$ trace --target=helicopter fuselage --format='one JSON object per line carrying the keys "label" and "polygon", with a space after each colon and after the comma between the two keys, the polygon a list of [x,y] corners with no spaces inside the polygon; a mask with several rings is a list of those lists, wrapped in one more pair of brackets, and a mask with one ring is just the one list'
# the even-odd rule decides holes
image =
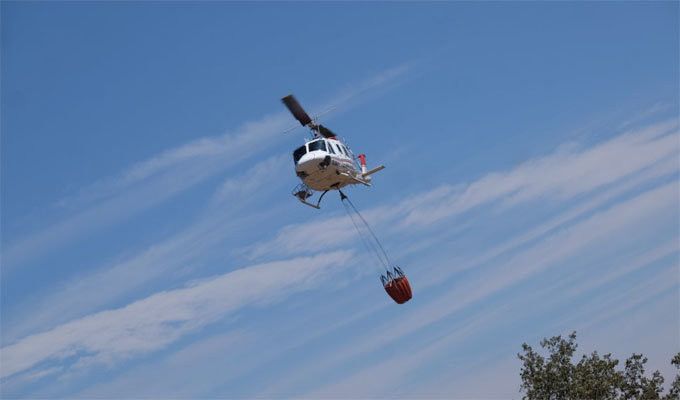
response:
{"label": "helicopter fuselage", "polygon": [[[356,184],[371,186],[371,175],[383,169],[382,165],[374,168],[369,171],[366,167],[366,157],[363,153],[359,155],[360,165],[358,165],[354,156],[347,146],[339,140],[337,135],[328,128],[318,123],[308,115],[292,94],[281,99],[284,104],[301,125],[309,128],[313,135],[313,139],[307,142],[293,152],[296,174],[303,181],[293,189],[292,194],[304,204],[318,209],[322,198],[329,190],[339,190],[347,185]],[[322,192],[315,204],[309,201],[316,191]],[[347,197],[340,191],[341,197]]]}
{"label": "helicopter fuselage", "polygon": [[353,155],[347,146],[337,139],[333,138],[317,138],[308,142],[293,152],[296,173],[303,183],[313,190],[320,191],[339,189],[350,184],[362,183],[361,171],[357,165]]}

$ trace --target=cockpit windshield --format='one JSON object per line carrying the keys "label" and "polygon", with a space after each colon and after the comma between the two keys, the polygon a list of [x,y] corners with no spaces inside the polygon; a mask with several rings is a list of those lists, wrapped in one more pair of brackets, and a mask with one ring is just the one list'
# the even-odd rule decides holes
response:
{"label": "cockpit windshield", "polygon": [[294,151],[293,154],[294,162],[297,164],[301,157],[307,152],[305,144]]}
{"label": "cockpit windshield", "polygon": [[326,144],[324,140],[316,140],[318,141],[313,141],[308,143],[310,153],[312,151],[318,150],[327,151],[326,148]]}

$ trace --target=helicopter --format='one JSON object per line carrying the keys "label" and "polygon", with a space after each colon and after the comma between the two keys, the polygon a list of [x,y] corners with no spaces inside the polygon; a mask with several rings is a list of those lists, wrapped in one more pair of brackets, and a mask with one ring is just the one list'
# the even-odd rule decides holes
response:
{"label": "helicopter", "polygon": [[[345,143],[333,132],[328,128],[318,123],[309,116],[294,96],[291,94],[280,99],[299,123],[304,127],[309,128],[312,136],[304,145],[297,148],[292,152],[296,175],[303,181],[293,189],[292,193],[299,201],[308,206],[319,209],[321,201],[326,193],[332,190],[338,190],[344,199],[344,194],[339,190],[345,186],[359,184],[371,187],[371,175],[385,168],[383,164],[370,170],[367,169],[366,158],[365,154],[360,154],[356,157]],[[321,192],[316,204],[310,201],[316,192]]]}
{"label": "helicopter", "polygon": [[[412,297],[412,291],[409,281],[401,268],[390,263],[389,257],[380,241],[365,219],[341,189],[345,186],[359,184],[371,187],[371,175],[384,169],[384,164],[367,171],[366,154],[360,154],[356,157],[345,143],[330,129],[318,123],[308,115],[293,95],[291,94],[280,99],[301,125],[310,129],[312,138],[292,152],[296,174],[303,181],[293,189],[292,194],[305,205],[318,209],[325,194],[332,190],[337,190],[347,213],[355,228],[368,248],[375,253],[376,257],[385,269],[385,273],[381,277],[381,283],[388,295],[398,304],[408,302]],[[307,200],[313,197],[315,192],[322,192],[315,204]]]}

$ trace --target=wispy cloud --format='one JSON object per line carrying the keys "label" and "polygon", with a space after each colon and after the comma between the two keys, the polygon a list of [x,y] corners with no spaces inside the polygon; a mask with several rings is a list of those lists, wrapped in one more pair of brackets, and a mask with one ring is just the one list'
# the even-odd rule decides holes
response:
{"label": "wispy cloud", "polygon": [[243,198],[252,197],[261,188],[266,185],[272,185],[277,181],[282,181],[285,175],[283,172],[289,173],[291,164],[291,157],[287,154],[282,154],[265,160],[256,164],[244,175],[235,177],[230,177],[224,180],[216,191],[212,199],[213,205],[218,205],[229,201],[235,198]]}
{"label": "wispy cloud", "polygon": [[[664,313],[669,309],[668,304],[676,301],[679,292],[659,296],[660,291],[653,284],[660,282],[659,277],[667,281],[662,285],[667,288],[672,269],[666,269],[657,277],[648,277],[622,292],[616,303],[616,309],[625,309],[626,313],[614,319],[607,317],[606,307],[588,308],[577,314],[579,321],[575,322],[560,321],[555,324],[541,326],[541,332],[529,332],[515,343],[498,346],[490,346],[486,356],[478,356],[477,362],[472,361],[454,372],[448,371],[428,380],[424,387],[416,385],[405,392],[403,397],[410,397],[414,394],[425,392],[430,388],[436,388],[435,397],[454,399],[483,398],[514,398],[519,396],[520,381],[519,377],[520,363],[516,356],[520,349],[519,342],[524,341],[535,343],[543,337],[558,334],[564,335],[577,330],[579,346],[576,357],[595,350],[601,353],[613,353],[614,357],[621,359],[629,357],[632,351],[642,352],[649,358],[648,371],[660,370],[665,377],[671,377],[676,374],[669,362],[669,354],[675,353],[667,347],[667,343],[676,343],[675,348],[679,348],[677,340],[668,340],[668,334],[675,335],[678,322],[677,315],[670,318]],[[545,294],[529,296],[537,301],[545,300]],[[596,321],[595,325],[587,326],[582,324],[583,321]],[[461,346],[454,345],[448,351],[461,351]],[[641,297],[630,295],[629,290],[634,292]],[[495,385],[484,385],[492,380]],[[631,350],[631,344],[636,344],[635,350]],[[655,325],[653,331],[648,328]],[[396,364],[402,360],[393,360]],[[639,307],[641,301],[645,306]],[[607,305],[613,304],[607,300]],[[639,342],[644,337],[644,343]],[[573,314],[568,312],[561,315]]]}
{"label": "wispy cloud", "polygon": [[[399,383],[403,377],[443,351],[450,348],[465,338],[478,332],[486,327],[495,317],[499,317],[504,310],[502,307],[490,313],[467,318],[461,326],[448,334],[415,351],[403,352],[395,352],[380,362],[352,373],[340,381],[319,388],[301,397],[308,398],[323,398],[378,397],[403,398],[404,385]],[[419,390],[421,397],[446,397],[441,393],[437,393],[437,388],[424,389]]]}
{"label": "wispy cloud", "polygon": [[[121,376],[109,382],[87,388],[82,392],[72,396],[72,398],[162,398],[199,398],[208,397],[201,394],[223,382],[225,376],[232,377],[255,363],[260,358],[241,356],[243,350],[248,350],[253,346],[255,337],[247,332],[237,330],[226,333],[214,335],[191,344],[152,363],[152,365],[144,364],[128,370]],[[239,359],[238,363],[232,362],[235,357]],[[193,382],[188,386],[187,381]]]}
{"label": "wispy cloud", "polygon": [[[604,245],[619,235],[626,235],[633,231],[652,231],[658,220],[667,217],[669,208],[677,206],[676,184],[674,183],[661,186],[596,214],[562,231],[549,235],[534,245],[518,253],[508,260],[496,262],[481,273],[471,277],[443,292],[433,300],[399,316],[399,325],[393,325],[392,321],[352,341],[351,345],[338,349],[322,363],[314,365],[314,369],[335,369],[353,359],[390,346],[397,348],[396,341],[436,323],[440,323],[453,315],[461,315],[461,311],[474,306],[496,294],[529,279],[550,268],[555,268],[583,253]],[[344,397],[360,394],[364,396],[375,395],[394,385],[395,396],[405,387],[399,382],[410,372],[419,368],[421,363],[439,356],[443,349],[451,349],[455,342],[472,335],[478,327],[494,323],[503,312],[502,308],[493,312],[476,315],[473,320],[462,324],[464,328],[456,329],[430,345],[416,351],[399,352],[377,364],[354,372],[344,379],[312,391],[310,397]],[[665,270],[664,276],[638,283],[633,290],[619,293],[600,306],[594,308],[590,307],[574,316],[578,322],[574,326],[582,326],[582,321],[596,321],[610,315],[611,308],[628,309],[669,288],[678,286],[678,282],[669,278],[670,268]],[[658,258],[672,253],[674,249],[664,244],[622,268],[628,273]],[[551,301],[566,301],[571,297],[570,293],[552,290]],[[538,291],[522,296],[545,298],[549,294]],[[589,266],[578,264],[572,267],[574,274]],[[606,281],[615,280],[619,275],[606,276]],[[429,393],[421,387],[418,393]],[[535,307],[531,312],[536,313]]]}
{"label": "wispy cloud", "polygon": [[109,364],[165,347],[183,336],[217,320],[246,305],[266,303],[282,299],[287,294],[312,288],[319,284],[332,268],[347,262],[352,254],[347,252],[335,252],[312,257],[299,258],[247,267],[202,282],[194,286],[158,293],[118,309],[100,312],[59,326],[49,331],[27,337],[10,346],[3,347],[0,353],[2,358],[1,376],[5,378],[47,361],[71,361],[70,367],[77,368],[100,363]]}
{"label": "wispy cloud", "polygon": [[[81,190],[76,197],[60,201],[64,207],[82,210],[68,215],[55,223],[35,232],[3,244],[3,268],[7,269],[45,254],[96,229],[121,222],[133,215],[160,203],[232,167],[256,154],[260,154],[267,148],[271,148],[286,139],[282,133],[291,123],[291,117],[285,112],[278,112],[244,124],[233,131],[217,137],[205,137],[163,152],[129,168],[116,177],[103,180]],[[383,71],[357,84],[348,86],[329,102],[345,108],[358,97],[373,90],[395,82],[410,70],[408,64]]]}
{"label": "wispy cloud", "polygon": [[[257,218],[241,215],[251,202],[269,194],[271,190],[279,188],[289,160],[287,156],[279,155],[261,161],[239,175],[228,178],[217,188],[205,210],[196,217],[194,221],[171,236],[120,260],[88,268],[89,274],[80,274],[75,279],[68,281],[41,297],[34,297],[30,303],[20,305],[15,318],[3,317],[3,340],[12,341],[19,337],[94,311],[114,302],[122,296],[136,291],[145,284],[158,279],[162,276],[173,275],[186,266],[198,262],[213,249],[222,245],[226,238],[238,232],[237,227],[256,222]],[[267,218],[267,213],[260,213],[260,218]]]}
{"label": "wispy cloud", "polygon": [[[492,204],[496,207],[509,207],[537,200],[563,201],[613,184],[624,178],[638,181],[634,174],[644,174],[647,169],[653,168],[654,176],[645,175],[645,181],[677,170],[676,158],[680,150],[680,137],[677,120],[671,120],[638,130],[629,132],[597,145],[577,150],[575,145],[563,146],[553,154],[523,163],[511,170],[491,173],[467,185],[444,185],[429,191],[411,196],[405,200],[365,211],[368,220],[377,225],[389,226],[389,232],[394,233],[441,224],[450,219],[484,205]],[[267,242],[256,244],[247,249],[251,257],[257,257],[267,254],[295,254],[305,249],[307,241],[310,236],[323,238],[322,242],[338,248],[355,238],[352,225],[344,216],[311,223],[293,224],[282,228],[275,238]]]}
{"label": "wispy cloud", "polygon": [[[214,139],[205,139],[168,152],[141,164],[124,173],[123,177],[108,184],[102,184],[105,194],[97,195],[95,200],[86,204],[81,211],[68,216],[64,219],[42,230],[3,246],[3,262],[5,270],[50,251],[78,238],[85,233],[104,226],[121,222],[132,215],[162,202],[225,170],[252,155],[256,148],[263,149],[253,144],[260,142],[275,144],[277,138],[273,133],[282,131],[287,123],[285,114],[279,114],[275,117],[267,117],[258,123],[246,124],[235,133]],[[272,140],[263,139],[270,136]]]}
{"label": "wispy cloud", "polygon": [[[604,268],[595,280],[588,278],[588,264],[572,262],[584,254],[609,254],[607,244],[613,242],[622,246],[631,241],[631,231],[638,237],[651,238],[657,226],[668,224],[667,217],[677,211],[678,137],[677,122],[671,121],[631,132],[587,147],[572,145],[562,147],[552,154],[522,164],[512,169],[488,174],[469,184],[444,185],[397,202],[367,210],[365,216],[390,236],[409,231],[409,240],[430,241],[429,246],[435,246],[448,237],[431,234],[442,231],[450,233],[451,220],[470,214],[476,217],[493,212],[499,214],[516,214],[537,203],[548,201],[558,206],[558,213],[523,231],[517,231],[505,240],[501,239],[455,263],[422,260],[424,281],[416,281],[416,291],[432,287],[434,292],[400,310],[398,324],[392,318],[371,324],[370,328],[355,332],[352,339],[338,343],[327,357],[285,372],[270,388],[290,393],[295,384],[287,381],[287,373],[305,377],[306,372],[336,371],[356,359],[370,355],[433,326],[442,324],[528,281],[535,281],[548,271],[560,275],[566,282],[587,280],[593,284],[587,290],[614,282],[654,261],[678,251],[666,236],[661,244],[644,252],[620,268]],[[10,349],[12,371],[3,375],[40,374],[52,367],[53,361],[64,363],[70,368],[85,367],[87,363],[113,362],[164,347],[178,338],[224,316],[235,308],[211,297],[194,301],[189,287],[154,295],[120,309],[98,313],[59,326],[46,332],[26,337],[2,349],[3,356]],[[416,353],[393,359],[378,358],[355,374],[334,374],[335,380],[311,391],[315,394],[370,393],[373,384],[362,373],[372,373],[376,368],[391,382],[435,358],[440,350],[449,348],[494,324],[493,315],[477,315],[467,329],[455,329]],[[270,238],[245,249],[251,257],[283,257],[308,252],[309,237],[315,238],[315,251],[326,252],[346,246],[355,239],[352,225],[343,217],[317,219],[283,227]],[[221,184],[212,199],[214,205],[255,192],[259,188],[248,186],[254,176],[265,177],[285,159],[276,156],[251,169],[248,176],[229,178]],[[90,321],[111,330],[111,335],[102,337],[122,344],[102,345],[100,340],[90,339],[74,342],[64,339],[65,332],[98,333]],[[161,316],[147,326],[131,316],[131,325],[111,325],[107,312],[122,320],[128,311],[143,314],[152,308]],[[565,302],[577,295],[572,290],[561,288],[556,302]],[[252,293],[238,292],[245,300],[230,299],[234,304],[252,304]],[[349,261],[348,253],[340,251],[339,256],[338,265]],[[148,342],[155,333],[159,336],[158,348]],[[290,284],[296,288],[307,280],[303,277]],[[121,333],[122,329],[141,340],[133,340]],[[396,369],[381,369],[396,362],[401,366]],[[216,278],[197,284],[202,287],[220,279]],[[158,260],[170,263],[171,254]],[[205,306],[204,302],[216,302],[215,308]],[[196,313],[187,303],[204,310]],[[180,314],[163,314],[170,308]],[[421,248],[413,250],[417,256],[425,251]],[[349,320],[330,329],[341,329]],[[144,265],[159,264],[153,260]],[[435,219],[427,211],[439,215]]]}
{"label": "wispy cloud", "polygon": [[[434,227],[448,224],[446,220],[479,208],[479,213],[488,213],[490,209],[508,213],[515,212],[521,204],[539,200],[563,205],[565,201],[578,197],[579,201],[556,216],[523,233],[518,232],[506,240],[468,258],[444,265],[433,265],[421,274],[427,280],[415,282],[417,290],[446,282],[456,275],[458,283],[446,284],[446,290],[423,305],[412,304],[413,311],[405,310],[396,324],[391,320],[357,336],[351,342],[309,366],[295,369],[295,376],[341,369],[343,365],[387,346],[407,336],[444,321],[501,293],[581,255],[607,252],[609,243],[623,243],[633,230],[638,237],[649,236],[678,207],[677,182],[668,183],[669,179],[677,176],[678,133],[677,122],[671,121],[630,132],[601,143],[582,148],[573,145],[562,147],[554,154],[524,163],[510,171],[490,174],[468,185],[446,185],[394,204],[378,207],[368,211],[369,220],[390,227],[383,230],[391,234],[409,228],[409,240],[416,240],[421,234],[430,240],[431,230],[420,232],[412,227]],[[332,227],[332,241],[320,240],[330,248],[343,246],[343,240],[352,240],[352,235],[341,230],[352,228],[340,217],[332,220],[290,225],[284,228],[271,240],[251,247],[253,254],[294,254],[304,248],[303,238],[322,234]],[[659,258],[676,252],[678,247],[668,243],[646,253],[623,267],[587,280],[603,286]],[[369,395],[358,383],[369,384],[374,381],[372,368],[361,372],[340,386],[334,384],[313,394],[326,396]],[[284,378],[267,393],[288,392],[295,386]],[[581,282],[588,265],[564,273]],[[503,176],[514,183],[494,192],[494,187]],[[425,220],[414,219],[399,226],[405,215],[415,216],[418,212]],[[557,300],[568,301],[571,292],[553,288],[552,292],[564,293]],[[460,272],[477,266],[478,272],[461,276]],[[401,359],[389,365],[403,365],[413,361]],[[437,219],[428,215],[433,208],[441,213]],[[553,175],[554,181],[544,177]]]}
{"label": "wispy cloud", "polygon": [[680,146],[677,120],[671,120],[624,134],[590,148],[577,151],[573,145],[562,147],[556,152],[548,156],[525,162],[508,172],[490,174],[470,184],[460,193],[453,197],[451,201],[435,203],[412,211],[403,221],[404,226],[428,225],[474,208],[492,201],[502,199],[504,204],[513,205],[538,199],[566,200],[580,194],[587,193],[647,168],[667,158],[677,156]]}

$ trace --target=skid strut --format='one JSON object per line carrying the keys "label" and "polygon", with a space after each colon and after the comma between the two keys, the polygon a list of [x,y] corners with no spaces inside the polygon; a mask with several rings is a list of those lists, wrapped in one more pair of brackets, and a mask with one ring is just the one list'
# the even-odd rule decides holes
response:
{"label": "skid strut", "polygon": [[300,184],[294,188],[292,193],[298,200],[304,204],[317,209],[320,209],[320,205],[321,201],[324,196],[329,190],[324,191],[320,196],[316,204],[307,201],[314,193],[310,188],[303,184]]}

